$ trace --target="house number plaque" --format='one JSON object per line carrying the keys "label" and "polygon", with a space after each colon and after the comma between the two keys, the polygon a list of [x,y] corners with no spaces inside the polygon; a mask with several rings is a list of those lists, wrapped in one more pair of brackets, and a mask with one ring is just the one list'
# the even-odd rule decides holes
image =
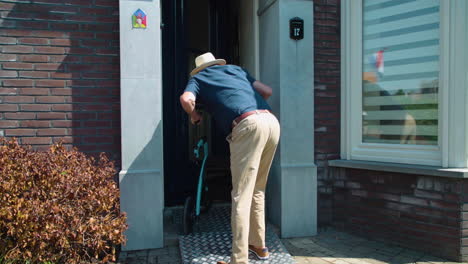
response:
{"label": "house number plaque", "polygon": [[290,38],[294,40],[299,40],[304,38],[304,20],[298,17],[293,17],[295,18],[290,19]]}

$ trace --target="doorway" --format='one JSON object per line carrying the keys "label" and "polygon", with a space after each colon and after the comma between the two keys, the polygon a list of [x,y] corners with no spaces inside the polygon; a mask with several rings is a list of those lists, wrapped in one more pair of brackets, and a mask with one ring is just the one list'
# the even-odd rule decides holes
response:
{"label": "doorway", "polygon": [[[204,117],[203,125],[197,126],[191,125],[186,114],[180,106],[179,97],[182,93],[189,78],[190,71],[195,67],[194,62],[195,57],[206,52],[211,52],[218,58],[223,58],[230,64],[242,65],[240,48],[246,41],[242,39],[241,28],[252,25],[242,25],[241,18],[246,15],[241,7],[242,3],[236,0],[162,0],[161,4],[162,22],[163,100],[164,169],[165,206],[181,205],[186,197],[194,193],[199,172],[199,168],[193,154],[193,148],[201,137],[207,138],[209,145],[209,157],[207,161],[207,180],[212,200],[226,202],[230,201],[231,182],[229,166],[229,146],[223,135],[217,128],[215,122],[208,114],[203,111],[203,105],[197,104],[197,108],[203,113]],[[253,3],[257,1],[248,0],[243,2]],[[249,55],[254,54],[250,50]]]}
{"label": "doorway", "polygon": [[[186,115],[180,106],[179,97],[186,84],[190,67],[187,53],[189,0],[129,1],[120,0],[119,4],[120,24],[121,81],[122,169],[119,174],[121,210],[127,213],[129,226],[126,235],[129,241],[122,249],[128,250],[163,247],[163,223],[164,207],[182,203],[197,177],[198,171],[190,166],[190,128]],[[274,1],[258,8],[258,0],[239,0],[240,8],[223,8],[235,17],[242,16],[236,30],[225,30],[218,34],[225,34],[229,31],[240,44],[230,46],[235,52],[230,64],[236,60],[255,77],[272,86],[276,92],[270,104],[280,120],[282,133],[281,146],[273,163],[267,192],[274,195],[267,195],[268,220],[280,227],[282,237],[313,235],[316,231],[316,217],[317,171],[314,161],[314,134],[313,94],[314,74],[313,61],[313,2],[308,0],[292,1]],[[289,20],[294,17],[304,18],[304,39],[298,42],[289,38],[287,32]],[[150,18],[146,30],[134,30],[128,17],[139,9],[144,9]],[[212,16],[217,3],[210,0],[208,4],[210,21],[215,21],[214,27],[221,23],[213,18],[224,19],[229,16]],[[217,46],[210,47],[216,56],[230,60],[230,56],[214,50]],[[214,34],[211,28],[209,32],[210,40]],[[296,70],[292,65],[300,66],[300,71]],[[224,193],[229,196],[229,186]],[[195,170],[195,178],[191,173]]]}

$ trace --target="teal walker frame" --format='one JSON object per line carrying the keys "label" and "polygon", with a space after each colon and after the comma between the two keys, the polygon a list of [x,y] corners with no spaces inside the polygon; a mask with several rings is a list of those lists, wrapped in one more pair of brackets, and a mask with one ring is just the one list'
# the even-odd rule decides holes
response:
{"label": "teal walker frame", "polygon": [[[200,170],[197,187],[196,197],[195,201],[192,196],[187,197],[184,206],[184,213],[183,217],[184,223],[184,234],[188,234],[192,232],[194,224],[198,219],[201,213],[202,202],[203,196],[203,191],[208,192],[208,187],[203,188],[204,183],[206,176],[206,162],[208,158],[209,149],[207,140],[205,138],[201,138],[194,149],[194,154],[197,159],[200,159],[201,151],[203,151],[203,158]],[[208,209],[209,205],[205,205],[205,209]],[[208,199],[204,199],[208,202],[209,204]]]}

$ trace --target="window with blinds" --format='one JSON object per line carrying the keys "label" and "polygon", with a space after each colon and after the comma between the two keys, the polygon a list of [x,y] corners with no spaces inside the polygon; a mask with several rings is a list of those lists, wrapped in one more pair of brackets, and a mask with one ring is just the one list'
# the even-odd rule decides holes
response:
{"label": "window with blinds", "polygon": [[363,142],[370,143],[438,145],[438,106],[439,48],[440,0],[363,0],[363,49],[362,128]]}

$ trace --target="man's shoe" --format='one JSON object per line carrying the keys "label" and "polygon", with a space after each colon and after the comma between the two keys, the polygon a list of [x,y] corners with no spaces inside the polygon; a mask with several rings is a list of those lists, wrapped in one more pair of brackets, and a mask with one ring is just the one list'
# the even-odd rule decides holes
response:
{"label": "man's shoe", "polygon": [[269,259],[269,252],[267,247],[262,248],[258,248],[251,245],[249,245],[249,251],[253,253],[257,258],[261,260],[265,260]]}

